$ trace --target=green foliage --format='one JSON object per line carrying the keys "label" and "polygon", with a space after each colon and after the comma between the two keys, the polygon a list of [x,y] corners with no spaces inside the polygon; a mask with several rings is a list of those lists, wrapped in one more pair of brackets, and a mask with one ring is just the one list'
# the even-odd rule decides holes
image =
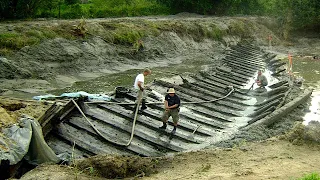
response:
{"label": "green foliage", "polygon": [[111,43],[126,45],[133,46],[136,42],[144,37],[149,35],[156,36],[160,34],[160,30],[155,26],[157,26],[154,22],[146,21],[141,20],[141,21],[135,23],[127,22],[123,23],[111,22],[101,22],[100,25],[103,26],[104,30],[103,32],[95,32],[92,28],[90,34],[94,34],[98,35],[102,37],[107,41]]}
{"label": "green foliage", "polygon": [[13,49],[20,49],[25,46],[30,45],[31,45],[35,44],[39,42],[39,39],[35,37],[21,36],[17,34],[13,33],[3,33],[5,34],[0,34],[0,48]]}
{"label": "green foliage", "polygon": [[144,36],[143,32],[137,31],[138,30],[128,29],[119,29],[115,34],[114,39],[114,43],[127,45],[129,44],[133,45],[133,44]]}
{"label": "green foliage", "polygon": [[229,26],[229,31],[230,33],[241,37],[246,37],[244,36],[248,35],[247,30],[247,24],[242,21],[236,21],[232,22]]}
{"label": "green foliage", "polygon": [[76,3],[78,4],[74,4],[67,6],[64,7],[64,10],[61,14],[61,18],[68,19],[72,19],[79,18],[83,16],[83,17],[87,17],[88,16],[85,11],[80,4]]}
{"label": "green foliage", "polygon": [[227,34],[227,32],[220,29],[215,25],[212,24],[209,28],[207,34],[206,32],[206,37],[210,38],[211,39],[217,40],[221,40],[223,36]]}
{"label": "green foliage", "polygon": [[0,56],[7,56],[11,54],[12,54],[12,50],[5,48],[0,48]]}
{"label": "green foliage", "polygon": [[28,18],[33,16],[45,3],[46,2],[50,0],[45,1],[39,0],[1,0],[0,7],[0,18]]}
{"label": "green foliage", "polygon": [[313,173],[306,175],[302,178],[298,179],[301,180],[320,180],[320,177],[318,173]]}
{"label": "green foliage", "polygon": [[71,5],[76,4],[81,2],[78,0],[64,0],[67,5]]}
{"label": "green foliage", "polygon": [[155,0],[91,0],[84,4],[80,3],[80,0],[19,0],[15,1],[5,0],[0,1],[0,18],[9,19],[36,17],[56,17],[68,19],[73,18],[79,18],[84,17],[88,18],[101,17],[111,17],[134,16],[141,16],[152,15],[169,14],[169,8],[159,3]]}
{"label": "green foliage", "polygon": [[213,8],[216,4],[216,3],[220,1],[221,0],[196,0],[198,1],[190,0],[157,0],[160,2],[171,8],[171,9],[173,13],[186,12],[192,12],[202,14],[210,14],[210,11],[211,13]]}
{"label": "green foliage", "polygon": [[[132,24],[128,22],[122,23],[100,23],[105,29],[109,33],[98,34],[101,36],[107,41],[113,43],[125,45],[130,45],[135,46],[135,44],[138,40],[150,35],[154,36],[158,36],[161,32],[168,31],[172,31],[182,36],[187,35],[192,37],[196,41],[201,41],[206,38],[217,40],[221,40],[223,36],[227,34],[227,31],[219,29],[219,27],[213,24],[207,25],[205,22],[204,24],[198,23],[193,23],[189,24],[181,23],[177,21],[163,21],[159,22],[155,21],[139,21],[138,23]],[[97,34],[97,32],[93,32],[91,33]]]}
{"label": "green foliage", "polygon": [[320,1],[318,0],[252,0],[199,0],[195,1],[191,0],[157,0],[160,2],[171,8],[171,12],[177,13],[182,12],[192,12],[202,14],[227,15],[269,15],[279,17],[279,22],[284,25],[288,24],[293,29],[299,29],[307,27],[312,28],[319,31],[319,28],[316,29],[316,27],[320,27]]}
{"label": "green foliage", "polygon": [[[291,31],[299,29],[312,29],[316,31],[320,31],[320,0],[215,0],[114,0],[89,0],[85,2],[78,0],[0,0],[0,18],[8,19],[13,18],[52,17],[68,19],[81,18],[96,18],[115,17],[138,16],[158,15],[183,12],[197,13],[201,14],[216,15],[267,15],[277,17],[282,28],[280,31],[285,39],[289,38]],[[133,29],[126,27],[121,28],[121,26],[115,27],[116,30],[102,36],[112,43],[127,44],[133,44],[137,40],[151,33],[155,35],[162,31],[174,31],[180,34],[191,34],[195,40],[200,41],[204,38],[209,38],[219,40],[228,32],[215,27],[203,27],[199,24],[195,26],[190,26],[183,25],[177,22],[166,24],[144,23],[145,27],[141,27]],[[22,34],[29,37],[21,38],[21,36],[19,41],[11,43],[10,39],[2,39],[2,47],[9,49],[14,49],[19,47],[23,44],[29,44],[36,43],[45,38],[52,38],[59,34],[69,38],[71,35],[65,31],[56,30],[52,30],[48,32],[41,30],[35,31],[25,30],[28,32]],[[247,30],[250,30],[248,22],[232,23],[228,31],[234,34],[241,35],[243,38],[248,36]],[[143,30],[146,27],[149,31]]]}
{"label": "green foliage", "polygon": [[[153,0],[130,0],[132,1],[124,0],[112,0],[108,1],[102,0],[92,0],[91,3],[86,4],[72,3],[66,3],[61,5],[61,18],[69,19],[85,17],[86,18],[96,18],[113,17],[136,16],[142,16],[162,14],[168,14],[169,11],[168,8],[160,4]],[[57,6],[54,10],[49,13],[47,9],[39,13],[39,16],[42,16],[50,14],[55,17],[58,17],[59,12]],[[75,1],[71,0],[69,1]]]}
{"label": "green foliage", "polygon": [[86,4],[81,4],[79,0],[1,0],[0,5],[0,18],[18,18],[41,17],[79,18],[83,17],[88,18],[118,17],[131,16],[141,16],[156,15],[185,12],[214,15],[269,15],[279,17],[279,22],[286,27],[294,27],[291,29],[311,28],[319,30],[320,24],[320,0],[314,0],[233,0],[152,0],[88,0]]}
{"label": "green foliage", "polygon": [[[131,3],[127,3],[120,1],[118,2],[120,3],[114,3],[114,1],[110,1],[109,3],[100,3],[100,1],[96,2],[94,2],[90,11],[93,17],[111,17],[138,16],[144,16],[162,14],[168,14],[168,8],[157,3],[152,1],[144,0],[134,0],[136,1],[131,1]],[[94,7],[100,7],[95,9]]]}
{"label": "green foliage", "polygon": [[[293,31],[295,29],[311,28],[316,27],[320,25],[320,10],[319,12],[320,5],[320,1],[316,0],[284,0],[280,1],[274,0],[259,0],[261,4],[265,5],[263,6],[265,10],[265,14],[270,15],[277,17],[279,17],[279,22],[284,25],[288,24],[292,27]],[[314,28],[314,30],[320,30]]]}
{"label": "green foliage", "polygon": [[51,39],[57,37],[57,36],[62,37],[69,39],[71,39],[75,38],[75,35],[73,35],[71,29],[73,28],[69,25],[65,25],[67,26],[62,25],[62,27],[33,27],[31,28],[27,26],[24,25],[15,27],[14,31],[13,31],[9,33],[4,33],[0,34],[0,55],[8,55],[12,53],[13,51],[18,50],[26,46],[30,46],[38,44],[43,40],[47,39]]}

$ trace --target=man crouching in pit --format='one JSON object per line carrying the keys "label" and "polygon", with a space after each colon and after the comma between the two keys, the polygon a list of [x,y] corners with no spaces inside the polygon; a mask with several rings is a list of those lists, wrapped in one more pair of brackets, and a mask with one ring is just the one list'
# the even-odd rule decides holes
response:
{"label": "man crouching in pit", "polygon": [[165,97],[164,106],[165,110],[162,117],[163,124],[164,125],[159,128],[165,130],[167,126],[167,122],[170,116],[172,116],[173,121],[174,125],[174,128],[171,133],[172,135],[175,134],[179,119],[180,103],[180,99],[175,93],[175,92],[174,88],[170,88],[168,91],[166,96]]}

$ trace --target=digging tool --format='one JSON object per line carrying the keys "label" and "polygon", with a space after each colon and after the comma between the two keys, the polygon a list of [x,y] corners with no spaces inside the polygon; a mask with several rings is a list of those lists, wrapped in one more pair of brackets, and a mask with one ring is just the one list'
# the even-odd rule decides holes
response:
{"label": "digging tool", "polygon": [[197,126],[194,130],[189,136],[188,134],[188,137],[193,139],[195,137],[195,133],[201,126],[202,125],[197,125]]}
{"label": "digging tool", "polygon": [[248,94],[249,92],[253,87],[255,83],[254,82],[245,94]]}
{"label": "digging tool", "polygon": [[181,80],[182,78],[183,83],[188,85],[189,83],[189,81],[182,76],[182,75],[178,73],[165,71],[165,73],[167,73],[180,76]]}
{"label": "digging tool", "polygon": [[179,75],[181,78],[184,84],[189,84],[189,81],[187,79],[183,78],[183,76],[179,74]]}
{"label": "digging tool", "polygon": [[249,89],[236,89],[236,93],[237,92],[243,95],[247,95],[253,87],[255,83],[253,83],[250,87]]}

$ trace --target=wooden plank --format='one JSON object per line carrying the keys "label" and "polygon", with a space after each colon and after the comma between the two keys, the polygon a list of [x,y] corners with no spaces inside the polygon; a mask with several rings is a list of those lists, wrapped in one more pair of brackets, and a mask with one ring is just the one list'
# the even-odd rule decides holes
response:
{"label": "wooden plank", "polygon": [[[230,95],[230,96],[226,98],[215,102],[217,104],[218,104],[227,108],[232,108],[238,110],[243,110],[246,108],[243,106],[247,106],[248,105],[242,102],[244,101],[241,101],[232,97],[232,95]],[[198,86],[197,84],[195,85],[193,85],[193,84],[189,86],[189,89],[196,91],[205,95],[209,96],[213,99],[217,99],[222,97],[226,95],[225,94],[227,94],[227,92],[224,92],[223,94],[219,94],[205,89]]]}
{"label": "wooden plank", "polygon": [[56,108],[57,104],[55,103],[54,103],[46,110],[47,111],[43,113],[38,119],[38,121],[42,127],[45,125],[42,125],[45,120],[51,115],[53,110]]}
{"label": "wooden plank", "polygon": [[[222,93],[220,94],[226,93],[226,90],[221,88],[217,88],[208,83],[204,82],[200,80],[195,83],[191,83],[192,85],[196,85],[200,88],[208,90],[212,92],[213,92]],[[230,98],[232,98],[243,101],[243,100],[247,100],[249,99],[248,97],[243,95],[237,94],[233,93],[235,94],[232,94]]]}
{"label": "wooden plank", "polygon": [[67,141],[68,142],[63,141],[56,136],[52,135],[49,135],[46,139],[46,141],[49,147],[57,154],[67,153],[71,155],[73,153],[76,159],[85,158],[96,155],[90,152],[86,152],[86,150],[84,149],[80,149],[79,146],[74,148],[74,151],[73,148],[73,144]]}
{"label": "wooden plank", "polygon": [[[156,120],[149,118],[144,117],[146,116],[139,116],[139,118],[137,118],[137,122],[141,123],[142,124],[147,127],[157,131],[162,132],[168,135],[170,135],[171,130],[173,129],[172,126],[168,126],[166,130],[164,131],[158,128],[160,127],[162,123],[159,120],[158,123],[155,123]],[[116,113],[121,116],[125,118],[132,119],[132,111],[129,111],[125,109],[113,106],[101,105],[98,106],[103,108]],[[199,139],[196,135],[196,138],[191,138],[189,137],[190,133],[185,131],[181,129],[176,132],[175,137],[185,141],[186,142],[200,143],[203,142],[203,139]]]}
{"label": "wooden plank", "polygon": [[87,131],[81,129],[77,129],[74,127],[64,123],[60,123],[57,127],[53,133],[53,134],[57,135],[59,139],[62,139],[67,141],[72,144],[75,142],[77,147],[81,148],[79,149],[84,149],[88,152],[92,153],[93,154],[117,154],[128,155],[127,149],[121,148],[117,148],[106,142],[101,140],[102,139],[98,137]]}
{"label": "wooden plank", "polygon": [[[137,138],[139,139],[139,143],[142,147],[143,144],[157,145],[155,146],[157,147],[161,146],[165,151],[175,151],[177,152],[186,150],[189,145],[189,144],[179,140],[180,139],[174,139],[170,140],[168,136],[161,136],[163,132],[156,131],[148,128],[139,123],[140,124],[136,123],[135,128],[134,134],[134,138],[133,143]],[[115,128],[120,129],[130,134],[132,129],[132,122],[108,112],[102,110],[102,109],[97,108],[91,109],[87,112],[89,116],[111,125]]]}
{"label": "wooden plank", "polygon": [[[227,127],[225,124],[213,120],[206,117],[200,115],[196,113],[192,112],[192,110],[189,110],[190,112],[183,111],[185,110],[183,109],[187,110],[189,109],[183,106],[180,112],[180,117],[184,117],[182,118],[180,118],[179,125],[179,127],[181,123],[180,122],[184,123],[190,120],[192,122],[196,124],[201,124],[201,126],[207,127],[208,131],[212,131],[212,127],[214,129],[223,129]],[[154,104],[149,104],[148,106],[154,109],[161,110],[159,111],[163,112],[163,107],[162,105]],[[146,102],[153,102],[156,100],[154,99],[150,99],[148,96]],[[134,108],[127,106],[122,106],[127,109],[131,110]],[[182,125],[187,126],[187,122],[186,125],[182,124]],[[201,129],[199,131],[201,132],[202,127]],[[168,123],[172,124],[171,122]],[[161,115],[158,116],[161,117]],[[156,101],[158,101],[157,99]]]}
{"label": "wooden plank", "polygon": [[[158,80],[157,83],[161,84],[162,86],[169,87],[173,87],[178,91],[177,93],[179,96],[181,100],[188,102],[196,102],[205,100],[206,101],[212,100],[212,98],[187,89],[180,86],[175,85],[161,81]],[[239,113],[233,110],[227,109],[225,109],[213,102],[214,103],[205,103],[195,105],[198,106],[206,108],[209,110],[225,114],[225,115],[240,116],[241,116]],[[182,103],[181,103],[182,105],[184,104]]]}
{"label": "wooden plank", "polygon": [[239,88],[244,85],[243,84],[243,83],[236,81],[232,79],[220,77],[221,76],[213,74],[208,76],[203,76],[203,78],[204,78],[211,81],[216,82],[223,84],[227,86],[231,85],[235,87]]}
{"label": "wooden plank", "polygon": [[113,144],[124,144],[122,145],[115,145],[119,150],[126,151],[134,152],[135,154],[139,154],[145,156],[160,156],[164,153],[157,150],[159,149],[155,147],[150,144],[146,143],[135,137],[129,146],[125,146],[128,142],[130,138],[130,134],[126,132],[115,130],[113,130],[111,126],[102,125],[95,120],[91,119],[90,120],[95,126],[95,128],[99,130],[101,134],[109,139],[108,141],[97,134],[93,129],[93,128],[86,123],[85,119],[81,117],[73,117],[70,121],[69,123],[78,129],[84,130],[94,136],[100,139],[101,143],[112,145]]}

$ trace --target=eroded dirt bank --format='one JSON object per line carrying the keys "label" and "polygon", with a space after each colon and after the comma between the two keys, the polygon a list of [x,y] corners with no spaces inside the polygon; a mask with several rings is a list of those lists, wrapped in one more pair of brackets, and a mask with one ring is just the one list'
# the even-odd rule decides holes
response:
{"label": "eroded dirt bank", "polygon": [[[64,38],[57,36],[51,39],[44,40],[35,46],[27,46],[9,56],[0,58],[1,67],[0,79],[1,83],[0,87],[3,95],[17,97],[31,97],[35,95],[44,94],[46,91],[69,87],[74,83],[112,74],[117,74],[132,69],[142,69],[146,67],[169,67],[172,72],[186,61],[211,63],[213,59],[220,58],[224,49],[238,42],[242,39],[252,40],[263,45],[268,43],[265,38],[270,34],[275,34],[268,27],[277,28],[272,20],[265,18],[254,18],[202,17],[197,15],[189,17],[179,16],[167,17],[141,18],[101,19],[86,20],[82,27],[86,30],[81,34],[76,34],[74,28],[81,24],[81,20],[70,21],[58,20],[12,23],[13,24],[4,23],[0,24],[0,33],[11,33],[26,32],[40,36],[48,31],[63,31]],[[89,90],[96,92],[109,91],[114,84],[110,82],[102,87]],[[143,40],[144,50],[138,53],[135,44],[138,39]],[[279,38],[274,35],[274,44],[280,44]],[[68,90],[85,90],[84,86]],[[124,84],[128,86],[128,82],[120,82]]]}

